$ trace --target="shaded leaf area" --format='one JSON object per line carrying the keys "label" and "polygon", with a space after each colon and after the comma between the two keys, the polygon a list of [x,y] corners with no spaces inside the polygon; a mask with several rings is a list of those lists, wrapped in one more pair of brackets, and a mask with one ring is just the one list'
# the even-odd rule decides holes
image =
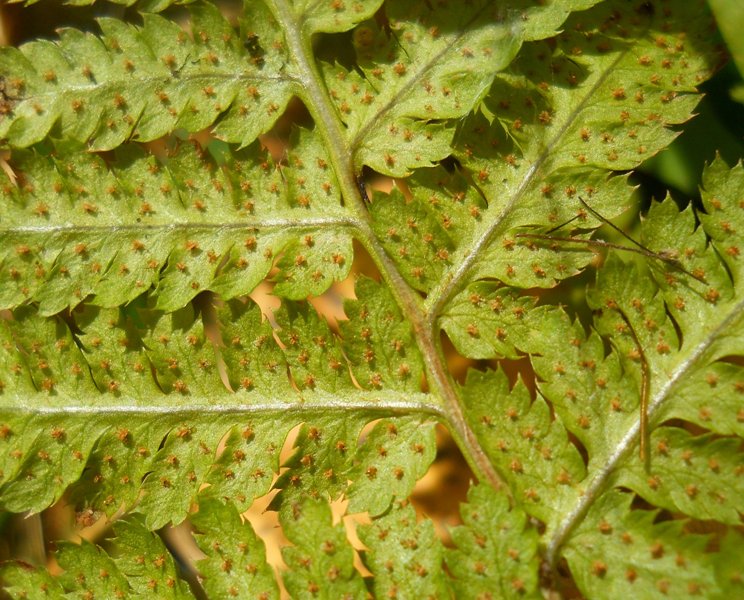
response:
{"label": "shaded leaf area", "polygon": [[385,4],[385,20],[370,20],[360,24],[354,31],[353,40],[357,63],[355,69],[348,69],[339,64],[323,64],[325,81],[340,118],[347,126],[346,134],[356,168],[365,165],[389,176],[407,176],[411,169],[427,166],[450,155],[454,129],[447,120],[463,118],[482,100],[493,80],[495,74],[511,62],[525,40],[545,38],[555,34],[570,10],[581,10],[594,4],[595,0],[552,3],[549,7],[531,6],[522,2],[495,3],[481,0],[464,5],[454,2],[435,5],[407,0]]}
{"label": "shaded leaf area", "polygon": [[[717,63],[714,41],[709,35],[710,17],[698,2],[650,14],[629,2],[619,6],[605,4],[571,16],[564,32],[549,42],[526,43],[512,63],[492,76],[494,81],[457,125],[451,150],[462,168],[449,173],[445,168],[415,171],[405,182],[405,188],[388,195],[376,194],[371,208],[374,230],[409,285],[428,294],[432,316],[438,316],[460,353],[476,358],[470,347],[452,331],[464,325],[457,305],[477,291],[467,288],[483,280],[496,280],[507,286],[521,288],[549,288],[585,269],[592,257],[576,242],[573,252],[562,243],[539,236],[549,230],[551,238],[586,239],[601,223],[592,209],[609,220],[630,207],[631,195],[623,176],[611,176],[613,171],[633,168],[666,146],[677,135],[671,127],[690,118],[699,98],[694,86],[708,78]],[[391,124],[386,133],[389,146],[420,151],[415,130],[402,124]]]}
{"label": "shaded leaf area", "polygon": [[93,303],[106,307],[123,305],[155,286],[157,309],[178,310],[202,290],[213,290],[226,299],[249,293],[276,267],[274,294],[295,299],[323,293],[332,283],[348,276],[353,256],[349,226],[354,223],[341,208],[339,187],[316,133],[299,129],[294,132],[285,160],[275,162],[257,142],[242,150],[214,155],[189,142],[177,143],[161,161],[134,144],[119,147],[108,165],[100,155],[77,152],[46,155],[36,151],[16,151],[13,162],[18,184],[5,180],[0,192],[4,208],[0,221],[0,275],[4,283],[0,292],[0,308],[12,308],[27,302],[37,302],[43,315],[54,314],[93,295]]}
{"label": "shaded leaf area", "polygon": [[[188,584],[182,579],[173,557],[157,534],[150,532],[138,518],[132,517],[114,524],[112,543],[103,548],[86,541],[79,545],[70,543],[61,544],[55,555],[63,572],[59,577],[45,577],[45,571],[33,569],[25,565],[5,565],[1,572],[11,598],[54,598],[77,597],[126,598],[194,598]],[[204,576],[204,586],[208,591],[226,591],[229,598],[232,581],[237,584],[236,590],[245,589],[246,582],[252,584],[255,598],[279,598],[278,589],[271,570],[265,563],[265,550],[249,526],[243,526],[237,512],[215,501],[205,503],[195,520],[199,527],[198,541],[203,541],[202,548],[208,556],[200,563]],[[221,516],[228,521],[223,523],[215,520]],[[236,527],[226,530],[227,523]],[[236,577],[238,567],[241,575]]]}
{"label": "shaded leaf area", "polygon": [[[454,327],[446,303],[460,290],[466,299],[475,291],[464,289],[480,280],[498,280],[508,287],[547,288],[583,269],[591,259],[579,243],[572,252],[565,242],[529,237],[550,230],[550,238],[585,237],[602,223],[579,200],[610,220],[629,207],[630,195],[623,177],[611,177],[611,171],[633,168],[663,148],[677,135],[671,127],[690,118],[699,98],[694,87],[709,77],[717,62],[715,38],[710,36],[711,19],[702,2],[647,8],[633,3],[604,3],[591,10],[573,14],[566,23],[564,32],[549,42],[527,43],[513,62],[499,74],[477,110],[459,125],[453,152],[483,196],[487,208],[430,200],[430,194],[414,192],[414,205],[436,215],[440,230],[446,219],[455,225],[446,233],[459,242],[450,245],[448,259],[435,286],[410,283],[430,292],[432,311],[442,314],[448,334]],[[429,226],[435,248],[446,245],[448,238]],[[469,356],[469,344],[457,343],[458,351]],[[459,220],[471,220],[471,228],[455,228]],[[419,265],[399,263],[404,274]]]}
{"label": "shaded leaf area", "polygon": [[[282,525],[290,544],[281,551],[288,569],[281,569],[278,574],[291,597],[348,598],[394,596],[405,597],[423,591],[437,598],[456,598],[493,592],[494,578],[485,565],[495,558],[508,561],[505,570],[511,578],[501,597],[538,598],[537,579],[536,532],[526,524],[525,515],[480,485],[471,491],[468,503],[461,506],[465,523],[455,531],[458,547],[445,550],[436,536],[431,521],[417,521],[416,513],[407,502],[397,502],[384,514],[355,528],[366,549],[360,551],[351,544],[349,520],[334,521],[329,503],[304,496],[282,515]],[[114,537],[103,548],[85,541],[81,544],[61,543],[55,555],[62,572],[58,577],[23,564],[5,564],[0,571],[10,598],[57,598],[87,595],[124,598],[193,598],[188,586],[182,579],[172,556],[158,536],[150,531],[137,515],[113,524]],[[266,563],[265,547],[249,523],[243,520],[235,508],[210,496],[201,500],[198,511],[191,516],[195,541],[205,556],[196,562],[201,586],[210,597],[241,597],[265,600],[279,597],[279,587],[272,568]],[[499,524],[498,536],[483,531],[482,521]]]}
{"label": "shaded leaf area", "polygon": [[[180,128],[196,132],[216,123],[215,134],[226,140],[246,145],[269,128],[280,115],[292,95],[292,81],[289,73],[279,72],[287,60],[283,36],[263,4],[248,4],[240,32],[236,32],[213,4],[201,3],[190,7],[193,38],[176,23],[154,14],[145,14],[142,27],[135,27],[113,18],[100,18],[101,37],[71,29],[61,29],[59,42],[36,40],[17,48],[4,47],[0,52],[0,65],[6,88],[7,109],[0,119],[0,137],[7,138],[15,147],[25,147],[40,141],[49,134],[85,143],[93,150],[111,150],[131,138],[148,142]],[[260,40],[246,48],[245,43],[253,21],[264,22]]]}

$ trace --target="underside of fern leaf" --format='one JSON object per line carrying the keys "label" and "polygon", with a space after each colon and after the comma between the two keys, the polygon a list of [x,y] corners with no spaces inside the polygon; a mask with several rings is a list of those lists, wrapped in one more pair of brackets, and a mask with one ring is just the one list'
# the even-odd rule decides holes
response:
{"label": "underside of fern leaf", "polygon": [[[744,169],[717,159],[704,170],[700,207],[682,208],[670,198],[652,204],[636,230],[637,240],[604,240],[596,231],[636,203],[627,174],[671,143],[700,100],[697,89],[721,62],[705,3],[658,1],[457,2],[248,0],[224,14],[214,3],[187,3],[188,20],[169,1],[136,3],[128,21],[101,17],[92,31],[63,28],[55,38],[0,49],[0,132],[4,153],[0,202],[0,526],[55,506],[73,506],[81,525],[98,524],[96,535],[77,528],[55,546],[52,569],[21,554],[3,556],[0,581],[9,597],[524,598],[578,590],[584,597],[738,597],[744,594],[741,525],[744,483],[744,276],[740,249],[744,220]],[[438,438],[451,435],[473,472],[454,527],[438,531],[412,495],[437,457]],[[253,518],[258,505],[274,518],[282,534],[273,556]],[[172,525],[187,531],[193,556],[185,558],[168,541]],[[593,248],[611,249],[598,266]],[[636,241],[643,252],[622,251]]]}

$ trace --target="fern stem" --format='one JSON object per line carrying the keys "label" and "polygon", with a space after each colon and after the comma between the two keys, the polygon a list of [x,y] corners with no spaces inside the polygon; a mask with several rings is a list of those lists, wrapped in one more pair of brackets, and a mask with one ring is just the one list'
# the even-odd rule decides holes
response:
{"label": "fern stem", "polygon": [[464,455],[477,477],[498,489],[502,486],[500,479],[467,422],[442,352],[436,329],[427,322],[421,297],[409,286],[387,254],[372,230],[369,214],[358,189],[351,151],[317,66],[313,59],[311,40],[302,33],[302,24],[295,19],[287,0],[271,0],[270,5],[275,17],[284,27],[288,46],[298,69],[298,94],[308,109],[329,151],[329,158],[338,179],[345,205],[357,220],[357,237],[374,261],[400,309],[411,325],[425,363],[431,392],[440,399],[453,436],[464,451]]}

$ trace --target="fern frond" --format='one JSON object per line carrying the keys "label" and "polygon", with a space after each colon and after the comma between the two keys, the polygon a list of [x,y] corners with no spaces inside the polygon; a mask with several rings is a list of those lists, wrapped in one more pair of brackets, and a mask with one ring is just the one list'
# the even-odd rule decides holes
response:
{"label": "fern frond", "polygon": [[291,165],[276,164],[257,144],[221,158],[221,163],[189,144],[182,144],[162,161],[134,146],[119,147],[113,169],[95,156],[75,152],[60,159],[31,152],[16,153],[18,187],[7,181],[1,195],[7,209],[0,218],[0,272],[7,283],[0,292],[0,308],[12,308],[29,301],[39,302],[42,314],[51,315],[94,294],[94,303],[104,306],[124,305],[153,286],[157,287],[157,307],[166,311],[181,308],[200,291],[212,289],[226,299],[249,293],[265,278],[279,255],[276,294],[295,299],[323,293],[332,283],[347,276],[352,260],[351,238],[347,231],[355,222],[341,207],[337,181],[324,160],[318,140],[310,131],[298,132],[288,158]]}
{"label": "fern frond", "polygon": [[[137,310],[101,309],[89,306],[71,314],[68,321],[41,318],[29,309],[16,311],[15,320],[2,322],[7,370],[1,382],[6,419],[3,424],[3,496],[6,509],[17,511],[42,508],[54,500],[71,482],[83,477],[72,493],[110,514],[122,507],[140,506],[151,528],[182,520],[203,483],[210,482],[214,491],[244,507],[268,491],[284,438],[298,421],[291,410],[320,414],[331,407],[344,408],[359,400],[361,391],[353,386],[349,373],[369,390],[369,415],[359,403],[359,418],[345,423],[343,433],[328,418],[306,425],[289,479],[302,472],[302,486],[289,486],[288,495],[327,487],[331,497],[348,492],[353,505],[376,514],[385,510],[394,495],[406,495],[434,457],[431,425],[425,425],[415,438],[416,420],[376,427],[359,446],[360,429],[375,415],[415,412],[438,412],[436,400],[415,392],[409,381],[418,363],[414,350],[396,351],[387,340],[391,325],[403,345],[411,334],[401,327],[394,306],[369,282],[364,285],[369,296],[357,311],[367,313],[356,321],[367,330],[364,349],[342,352],[341,342],[315,314],[287,303],[277,340],[255,305],[231,301],[218,314],[224,321],[222,345],[216,345],[205,336],[202,316],[196,317],[191,307],[165,314],[144,306]],[[411,368],[382,376],[383,365],[409,363]],[[222,357],[234,392],[223,385],[218,369]],[[254,414],[239,425],[234,424],[233,413]],[[273,414],[283,426],[267,426],[262,419]],[[384,456],[376,456],[378,442],[388,448]],[[127,424],[122,426],[116,413],[130,415]],[[69,422],[58,420],[60,409],[69,414]],[[216,451],[225,434],[225,450]],[[333,467],[326,454],[339,458]],[[149,413],[162,415],[155,423]]]}
{"label": "fern frond", "polygon": [[343,523],[332,524],[331,511],[327,504],[306,500],[296,507],[286,525],[287,535],[294,546],[283,549],[283,556],[290,569],[284,579],[289,593],[295,597],[308,594],[325,598],[338,598],[351,599],[365,596],[365,587],[362,578],[353,565],[353,551],[347,542],[345,529]]}
{"label": "fern frond", "polygon": [[200,511],[192,516],[196,542],[206,555],[202,560],[196,561],[206,592],[213,597],[248,597],[251,593],[257,598],[268,600],[279,598],[278,587],[271,568],[266,562],[265,548],[248,523],[244,522],[234,508],[215,500],[203,499],[200,504]]}
{"label": "fern frond", "polygon": [[[680,213],[671,199],[653,207],[642,229],[652,248],[675,252],[688,272],[699,275],[702,281],[687,275],[665,273],[656,279],[642,276],[635,267],[613,259],[598,274],[597,286],[589,293],[590,305],[601,314],[594,324],[616,349],[606,358],[600,341],[595,335],[586,340],[577,332],[575,345],[543,346],[533,361],[539,375],[546,380],[540,391],[553,403],[564,424],[577,437],[590,455],[584,494],[557,527],[554,543],[568,532],[585,507],[598,501],[607,485],[631,489],[653,504],[699,519],[714,519],[724,523],[738,522],[740,511],[738,490],[743,469],[738,439],[720,438],[721,433],[728,434],[738,409],[736,384],[730,379],[742,377],[742,369],[730,359],[742,356],[741,323],[743,316],[741,277],[725,268],[723,256],[709,245],[708,228],[720,238],[720,220],[707,218],[696,230],[691,208]],[[732,210],[724,207],[726,198],[732,205],[741,186],[743,169],[739,166],[729,172],[727,180],[709,178],[708,198],[716,197],[722,211]],[[646,459],[632,452],[643,440],[639,407],[644,388],[643,379],[647,377],[647,418],[652,431]],[[706,391],[718,387],[717,371],[729,373],[727,398],[713,409]],[[692,426],[711,431],[703,434],[687,431]],[[712,171],[721,173],[721,164],[716,164]],[[670,425],[681,418],[679,426]]]}
{"label": "fern frond", "polygon": [[[471,236],[464,237],[439,285],[431,291],[429,303],[434,314],[467,285],[478,279],[496,279],[516,288],[551,287],[585,266],[590,259],[585,252],[556,252],[551,243],[518,238],[521,233],[550,230],[576,218],[583,230],[594,230],[600,223],[581,206],[580,196],[606,218],[613,218],[628,206],[629,192],[622,178],[607,176],[610,169],[631,169],[669,143],[676,135],[669,127],[688,119],[697,101],[693,87],[713,69],[714,43],[704,25],[709,18],[702,3],[691,2],[666,14],[630,5],[603,4],[588,12],[572,14],[554,48],[547,41],[528,44],[504,73],[498,75],[480,110],[464,121],[455,140],[455,156],[468,168],[488,205]],[[708,52],[697,54],[698,48],[708,48]],[[467,355],[466,344],[457,349]]]}
{"label": "fern frond", "polygon": [[[160,538],[146,528],[138,518],[115,523],[113,548],[107,545],[106,550],[85,540],[80,544],[68,543],[61,544],[55,555],[63,574],[59,578],[49,579],[44,570],[34,570],[26,565],[5,565],[0,572],[8,585],[6,589],[13,598],[35,597],[60,598],[66,597],[145,598],[181,599],[194,597],[186,583],[180,578],[175,561]],[[237,514],[219,503],[205,501],[202,512],[196,517],[200,532],[196,537],[207,556],[200,564],[209,590],[230,593],[245,587],[246,577],[265,598],[279,598],[273,575],[266,566],[263,548],[256,539],[249,525],[242,525]],[[234,526],[227,530],[227,522]]]}
{"label": "fern frond", "polygon": [[[271,39],[261,39],[261,55],[255,58],[215,5],[200,3],[190,7],[193,38],[175,23],[155,14],[145,14],[142,27],[134,27],[112,18],[100,18],[101,38],[72,29],[61,30],[59,42],[32,41],[19,48],[1,48],[0,69],[11,86],[6,92],[9,111],[0,118],[0,137],[7,138],[15,147],[25,147],[40,141],[53,130],[65,138],[85,143],[92,150],[110,150],[132,138],[141,141],[153,140],[179,128],[197,132],[222,118],[215,132],[226,140],[248,146],[260,133],[269,129],[292,95],[292,79],[288,74],[276,73],[286,61],[281,35],[275,28]],[[255,18],[264,21],[271,18],[264,8],[256,8]],[[250,23],[252,10],[248,10],[245,23]]]}
{"label": "fern frond", "polygon": [[396,595],[403,597],[422,594],[426,597],[442,597],[447,595],[449,583],[441,568],[444,552],[444,548],[436,535],[431,521],[417,522],[415,510],[409,505],[394,507],[385,515],[375,520],[373,524],[359,527],[358,533],[366,548],[365,555],[366,563],[375,575],[372,591],[375,597],[382,597]]}
{"label": "fern frond", "polygon": [[[482,100],[497,73],[510,63],[525,40],[540,39],[553,35],[568,13],[564,1],[545,7],[500,6],[483,0],[466,5],[435,6],[407,0],[391,4],[386,11],[387,22],[385,28],[373,21],[364,22],[355,30],[353,40],[359,66],[354,71],[339,65],[323,65],[323,76],[340,118],[346,125],[345,137],[356,167],[368,166],[379,172],[392,176],[405,176],[412,169],[426,166],[449,155],[453,130],[444,120],[464,117]],[[571,7],[576,11],[591,6],[596,1],[588,0]]]}
{"label": "fern frond", "polygon": [[[586,469],[575,446],[569,443],[564,426],[560,421],[551,421],[549,406],[539,398],[531,403],[528,390],[519,382],[510,392],[507,377],[500,371],[479,372],[471,371],[461,393],[471,428],[481,441],[485,452],[500,475],[509,485],[511,493],[528,512],[547,522],[552,514],[562,514],[564,506],[576,499],[579,483],[586,477]],[[498,405],[493,401],[499,399]]]}
{"label": "fern frond", "polygon": [[[65,28],[57,39],[0,51],[0,139],[3,145],[0,223],[0,506],[5,513],[38,512],[63,499],[82,521],[112,520],[111,540],[58,546],[59,576],[12,561],[0,567],[3,588],[11,595],[168,597],[227,596],[349,598],[395,596],[528,598],[558,591],[565,577],[586,597],[741,596],[740,523],[744,296],[740,246],[744,168],[717,160],[704,171],[703,211],[653,202],[639,229],[644,256],[612,251],[596,269],[596,282],[566,306],[554,302],[597,257],[586,251],[601,225],[633,206],[629,171],[670,144],[700,98],[696,87],[712,73],[721,57],[702,3],[561,1],[534,3],[264,0],[245,2],[235,25],[209,3],[192,3],[186,26],[155,14],[99,21],[101,36]],[[451,433],[476,477],[447,544],[410,499],[435,460],[442,425]],[[279,569],[269,566],[262,540],[243,514],[263,497],[286,537]],[[204,556],[184,575],[155,530],[189,522]],[[316,299],[354,272],[354,290],[336,323],[318,312]],[[313,125],[294,123],[281,151],[268,152],[257,137],[293,118],[290,99],[306,108]],[[275,310],[255,302],[265,289],[275,296]],[[162,9],[172,0],[146,0],[139,8]]]}

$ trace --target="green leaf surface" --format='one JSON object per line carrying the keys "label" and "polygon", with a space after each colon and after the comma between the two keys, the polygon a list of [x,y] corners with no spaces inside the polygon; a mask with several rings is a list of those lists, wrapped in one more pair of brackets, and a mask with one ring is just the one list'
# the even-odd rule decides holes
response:
{"label": "green leaf surface", "polygon": [[551,36],[550,28],[558,26],[567,13],[555,6],[547,9],[533,8],[528,15],[519,8],[478,1],[465,6],[445,4],[436,7],[411,1],[393,2],[386,10],[387,24],[383,27],[373,21],[364,22],[354,31],[353,40],[359,69],[351,72],[340,65],[324,65],[324,77],[341,120],[347,125],[346,134],[357,166],[366,165],[381,173],[393,176],[404,176],[413,168],[424,167],[449,155],[453,129],[442,125],[443,119],[456,119],[467,115],[485,95],[495,75],[513,59],[524,40],[536,34],[542,23],[550,24],[540,37]]}
{"label": "green leaf surface", "polygon": [[371,525],[358,529],[358,533],[367,550],[364,557],[365,563],[375,576],[372,592],[375,597],[410,597],[418,595],[425,597],[448,597],[448,582],[443,571],[444,548],[436,536],[431,521],[417,522],[416,513],[410,505],[396,505],[386,514],[375,520]]}
{"label": "green leaf surface", "polygon": [[[637,492],[657,506],[680,512],[704,520],[713,519],[723,523],[738,524],[742,509],[739,491],[744,470],[744,459],[738,451],[739,440],[729,438],[718,438],[713,435],[702,435],[694,436],[679,428],[661,427],[654,431],[650,441],[652,462],[651,469],[645,469],[642,464],[631,464],[618,472],[619,484]],[[672,480],[673,486],[667,485]]]}
{"label": "green leaf surface", "polygon": [[[50,506],[77,518],[74,528],[55,528],[56,550],[29,534],[54,566],[31,565],[10,534],[1,546],[0,586],[10,597],[339,598],[533,598],[544,595],[740,598],[741,556],[744,311],[740,242],[744,224],[744,168],[715,159],[702,174],[700,199],[637,202],[654,194],[632,171],[667,147],[694,115],[701,85],[721,63],[720,43],[705,2],[558,0],[550,3],[359,0],[253,0],[227,7],[201,1],[170,10],[173,0],[144,0],[86,31],[62,27],[55,36],[0,49],[0,535]],[[471,469],[457,468],[470,490],[438,488],[449,434]],[[179,549],[157,531],[171,524],[192,531],[197,548]],[[262,509],[279,528],[269,534],[251,524]],[[436,513],[436,506],[459,502],[461,515]]]}
{"label": "green leaf surface", "polygon": [[[321,152],[311,131],[298,133],[296,150],[308,163],[293,162],[290,177],[283,177],[283,166],[272,161],[257,144],[227,157],[221,164],[189,143],[178,145],[164,162],[132,145],[120,147],[114,169],[94,155],[76,153],[57,159],[33,153],[19,153],[19,168],[25,183],[22,189],[8,185],[3,189],[8,208],[0,219],[3,235],[0,244],[0,271],[7,284],[0,292],[0,306],[10,308],[28,301],[38,301],[42,314],[53,314],[94,294],[96,305],[115,306],[131,301],[152,286],[157,288],[157,307],[164,310],[177,310],[201,291],[210,288],[228,298],[249,293],[265,278],[279,254],[276,293],[295,299],[319,294],[347,275],[352,261],[351,239],[342,232],[351,219],[340,210],[337,182],[320,157]],[[332,234],[327,226],[340,226],[342,231]]]}
{"label": "green leaf surface", "polygon": [[[435,311],[459,291],[466,280],[495,278],[512,287],[549,287],[585,266],[591,258],[584,252],[556,252],[550,240],[541,242],[517,236],[551,230],[577,217],[585,230],[599,225],[578,200],[582,198],[605,218],[611,219],[625,209],[630,198],[622,178],[606,178],[607,169],[630,169],[668,144],[676,135],[668,128],[689,118],[696,101],[693,87],[712,68],[712,41],[704,25],[709,18],[699,2],[690,2],[666,11],[608,2],[587,13],[575,13],[566,24],[564,34],[556,38],[554,49],[546,42],[530,43],[504,73],[499,73],[480,109],[462,122],[455,140],[455,156],[468,168],[488,205],[470,241],[450,259],[452,266],[432,293]],[[711,52],[705,60],[695,51],[706,46]],[[683,30],[682,39],[673,39],[670,32]]]}
{"label": "green leaf surface", "polygon": [[600,595],[604,597],[618,597],[624,594],[638,595],[651,598],[666,596],[681,598],[707,597],[712,598],[723,598],[728,591],[741,594],[741,582],[715,577],[716,562],[720,561],[726,566],[739,561],[729,554],[706,552],[707,536],[684,531],[684,521],[666,520],[655,523],[656,511],[630,509],[630,495],[614,492],[605,496],[587,517],[566,549],[566,555],[573,573],[578,573],[580,587],[590,595]]}
{"label": "green leaf surface", "polygon": [[58,578],[51,578],[46,570],[17,565],[5,565],[0,572],[4,580],[10,584],[7,589],[13,598],[135,598],[187,599],[194,597],[186,583],[178,577],[176,564],[160,538],[148,530],[138,520],[117,523],[114,528],[116,535],[114,548],[105,551],[100,547],[84,540],[81,544],[63,543],[54,554],[63,573]]}
{"label": "green leaf surface", "polygon": [[292,517],[284,523],[286,532],[293,546],[283,549],[283,556],[290,569],[283,577],[288,592],[293,596],[300,597],[309,595],[320,598],[338,598],[350,600],[364,596],[365,588],[361,577],[354,567],[352,550],[347,544],[345,528],[342,523],[332,524],[330,507],[324,502],[306,500],[296,506]]}
{"label": "green leaf surface", "polygon": [[49,598],[53,600],[60,600],[66,597],[58,579],[54,577],[45,569],[35,569],[28,565],[20,564],[5,564],[0,570],[4,585],[4,591],[14,600],[30,598],[34,600],[38,598]]}
{"label": "green leaf surface", "polygon": [[117,548],[119,552],[115,560],[119,569],[128,579],[134,595],[145,598],[189,598],[193,597],[186,583],[177,576],[177,567],[174,559],[158,536],[150,531],[137,519],[117,523],[114,527]]}
{"label": "green leaf surface", "polygon": [[[6,95],[12,108],[0,121],[0,135],[22,148],[40,141],[56,126],[64,137],[86,143],[92,150],[109,150],[133,137],[142,141],[155,140],[177,127],[196,132],[211,125],[225,112],[228,124],[221,132],[227,141],[248,145],[260,134],[268,130],[291,96],[291,80],[287,75],[277,76],[270,74],[287,59],[271,39],[261,39],[260,61],[243,44],[241,38],[212,4],[199,3],[192,8],[192,38],[175,23],[155,14],[145,14],[143,27],[134,27],[112,18],[100,18],[101,38],[72,29],[61,30],[59,42],[32,41],[19,48],[1,48],[0,69],[15,85]],[[228,123],[239,115],[257,115],[252,128],[244,117],[240,132]]]}
{"label": "green leaf surface", "polygon": [[508,482],[511,491],[526,511],[544,520],[560,515],[567,505],[575,501],[579,492],[578,485],[586,476],[586,469],[575,447],[568,442],[566,430],[560,421],[551,421],[549,407],[540,397],[532,403],[526,388],[519,382],[510,391],[508,380],[502,371],[471,371],[462,392],[470,424],[475,435],[479,437],[483,448],[502,479]]}
{"label": "green leaf surface", "polygon": [[500,598],[539,598],[537,586],[537,532],[528,525],[526,515],[518,509],[509,509],[507,498],[485,486],[480,485],[470,489],[468,503],[461,506],[463,524],[451,532],[456,547],[446,553],[447,566],[454,576],[453,585],[456,597],[476,597],[480,594],[494,593],[497,589]]}
{"label": "green leaf surface", "polygon": [[[62,586],[67,590],[67,597],[82,598],[86,595],[109,597],[133,597],[133,590],[124,574],[119,568],[116,562],[99,547],[84,541],[80,545],[68,543],[60,546],[57,551],[56,556],[60,566],[64,571],[62,578]],[[96,573],[97,577],[89,579],[91,573]]]}
{"label": "green leaf surface", "polygon": [[735,3],[728,2],[725,0],[709,0],[710,7],[716,17],[717,22],[722,36],[725,40],[732,58],[740,73],[744,73],[744,42],[738,32],[744,24],[744,10]]}
{"label": "green leaf surface", "polygon": [[279,598],[279,592],[271,568],[265,563],[265,549],[249,524],[242,521],[239,514],[231,507],[216,500],[205,500],[200,503],[200,511],[193,516],[192,521],[197,530],[196,539],[207,556],[197,563],[207,593],[214,597],[249,597],[251,593],[256,597],[271,599]]}
{"label": "green leaf surface", "polygon": [[[190,4],[195,0],[106,0],[113,3],[128,6],[136,5],[138,9],[144,12],[158,12],[163,11],[173,5]],[[99,0],[68,0],[66,4],[72,6],[77,6],[79,7],[91,5]],[[14,3],[23,4],[27,6],[35,4],[42,0],[13,0],[8,3]]]}

